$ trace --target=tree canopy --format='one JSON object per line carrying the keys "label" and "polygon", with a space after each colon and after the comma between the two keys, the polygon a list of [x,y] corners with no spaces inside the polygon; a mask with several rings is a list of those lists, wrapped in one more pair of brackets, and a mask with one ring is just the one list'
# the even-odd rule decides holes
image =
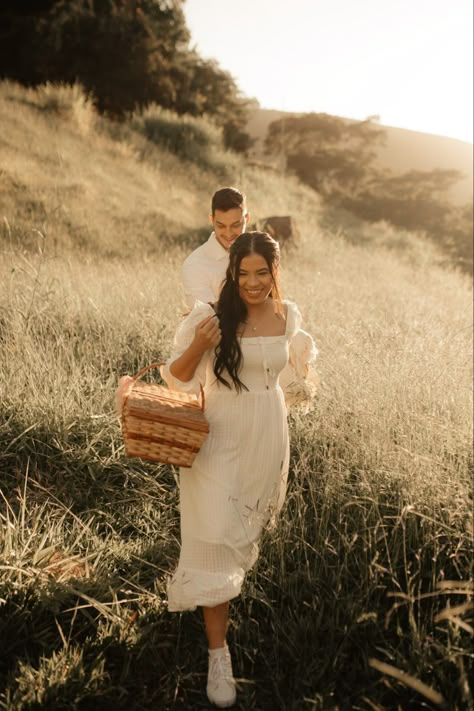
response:
{"label": "tree canopy", "polygon": [[196,116],[208,115],[224,130],[224,136],[229,147],[247,150],[251,140],[244,132],[249,102],[240,92],[232,76],[212,60],[203,60],[195,50],[189,48],[190,36],[183,9],[184,0],[29,0],[20,4],[12,0],[5,0],[0,9],[0,76],[18,81],[27,85],[36,85],[47,81],[71,83],[80,82],[94,98],[99,110],[115,117],[154,103],[181,114],[186,113]]}
{"label": "tree canopy", "polygon": [[369,221],[384,220],[404,229],[423,231],[433,238],[463,266],[472,268],[472,204],[461,207],[453,206],[447,197],[449,189],[463,176],[457,170],[410,171],[398,175],[381,169],[376,165],[377,147],[384,140],[385,131],[375,123],[375,116],[359,122],[324,114],[311,113],[284,117],[270,124],[265,141],[266,152],[284,159],[286,167],[323,196],[327,201],[340,206]]}
{"label": "tree canopy", "polygon": [[384,137],[384,131],[375,124],[375,116],[361,122],[352,121],[323,113],[311,113],[300,116],[284,117],[270,124],[265,141],[265,152],[284,156],[287,168],[293,171],[305,182],[323,195],[334,195],[336,191],[353,193],[370,177],[370,167],[376,155],[376,146]]}

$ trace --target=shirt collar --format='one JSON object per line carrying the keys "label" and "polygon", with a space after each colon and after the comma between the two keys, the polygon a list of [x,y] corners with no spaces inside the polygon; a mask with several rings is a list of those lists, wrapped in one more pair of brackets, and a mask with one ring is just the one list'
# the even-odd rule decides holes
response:
{"label": "shirt collar", "polygon": [[219,243],[216,237],[215,232],[212,232],[207,242],[207,251],[209,255],[216,260],[224,259],[228,259],[229,254],[227,250]]}

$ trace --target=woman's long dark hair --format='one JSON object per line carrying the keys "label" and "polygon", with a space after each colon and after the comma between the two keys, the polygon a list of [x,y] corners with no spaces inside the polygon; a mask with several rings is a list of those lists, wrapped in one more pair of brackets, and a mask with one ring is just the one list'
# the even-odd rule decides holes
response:
{"label": "woman's long dark hair", "polygon": [[280,294],[277,274],[280,258],[279,245],[268,233],[256,231],[250,231],[239,236],[232,244],[229,253],[229,262],[224,283],[216,307],[216,311],[220,322],[221,340],[215,351],[214,372],[217,380],[230,389],[231,385],[223,375],[224,371],[228,373],[237,391],[248,388],[239,380],[239,374],[242,364],[242,353],[237,333],[239,326],[247,320],[248,311],[246,305],[239,295],[239,278],[240,264],[243,258],[253,254],[261,255],[265,259],[271,274],[273,283],[270,297],[280,302]]}

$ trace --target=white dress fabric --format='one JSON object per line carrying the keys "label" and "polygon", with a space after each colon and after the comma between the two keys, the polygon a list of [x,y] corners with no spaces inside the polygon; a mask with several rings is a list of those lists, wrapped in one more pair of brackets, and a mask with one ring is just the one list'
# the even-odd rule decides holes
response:
{"label": "white dress fabric", "polygon": [[[162,376],[171,388],[198,394],[202,384],[205,394],[205,414],[210,426],[210,432],[190,469],[180,469],[179,483],[180,495],[181,548],[178,566],[168,583],[168,607],[170,611],[192,610],[199,606],[215,606],[236,597],[240,592],[245,574],[257,560],[259,540],[263,529],[281,508],[285,497],[289,459],[287,412],[284,395],[279,383],[279,373],[286,367],[301,320],[296,304],[287,301],[286,333],[281,336],[241,338],[243,364],[239,377],[248,389],[239,393],[220,384],[213,373],[213,349],[205,353],[191,382],[183,382],[170,375],[169,366],[191,343],[197,324],[214,312],[211,306],[198,301],[176,332],[172,356],[162,368]],[[298,358],[314,359],[317,351],[310,336],[305,334],[312,344],[312,348],[299,350]],[[298,367],[304,371],[306,364],[301,362]]]}

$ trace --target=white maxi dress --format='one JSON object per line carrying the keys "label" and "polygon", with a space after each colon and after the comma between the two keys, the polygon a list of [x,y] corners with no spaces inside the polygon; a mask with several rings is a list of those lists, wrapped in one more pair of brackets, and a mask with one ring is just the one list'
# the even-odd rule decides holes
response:
{"label": "white maxi dress", "polygon": [[[295,303],[285,301],[287,312],[286,333],[281,336],[249,337],[240,340],[244,362],[239,377],[248,389],[238,392],[219,383],[213,372],[213,349],[204,354],[192,380],[184,383],[171,375],[169,365],[191,344],[197,324],[214,312],[210,305],[197,301],[191,313],[185,318],[176,332],[172,354],[162,369],[162,376],[171,388],[199,394],[201,384],[205,393],[205,414],[210,426],[210,432],[191,468],[180,469],[179,482],[181,537],[181,548],[178,566],[168,583],[168,607],[170,611],[192,610],[199,606],[215,606],[239,595],[245,574],[256,561],[260,536],[263,529],[281,508],[285,497],[289,460],[289,447],[285,396],[279,384],[279,374],[292,359],[296,370],[304,371],[307,363],[314,359],[317,351],[310,336],[299,329],[301,318]],[[291,354],[293,338],[304,333],[307,347]]]}

